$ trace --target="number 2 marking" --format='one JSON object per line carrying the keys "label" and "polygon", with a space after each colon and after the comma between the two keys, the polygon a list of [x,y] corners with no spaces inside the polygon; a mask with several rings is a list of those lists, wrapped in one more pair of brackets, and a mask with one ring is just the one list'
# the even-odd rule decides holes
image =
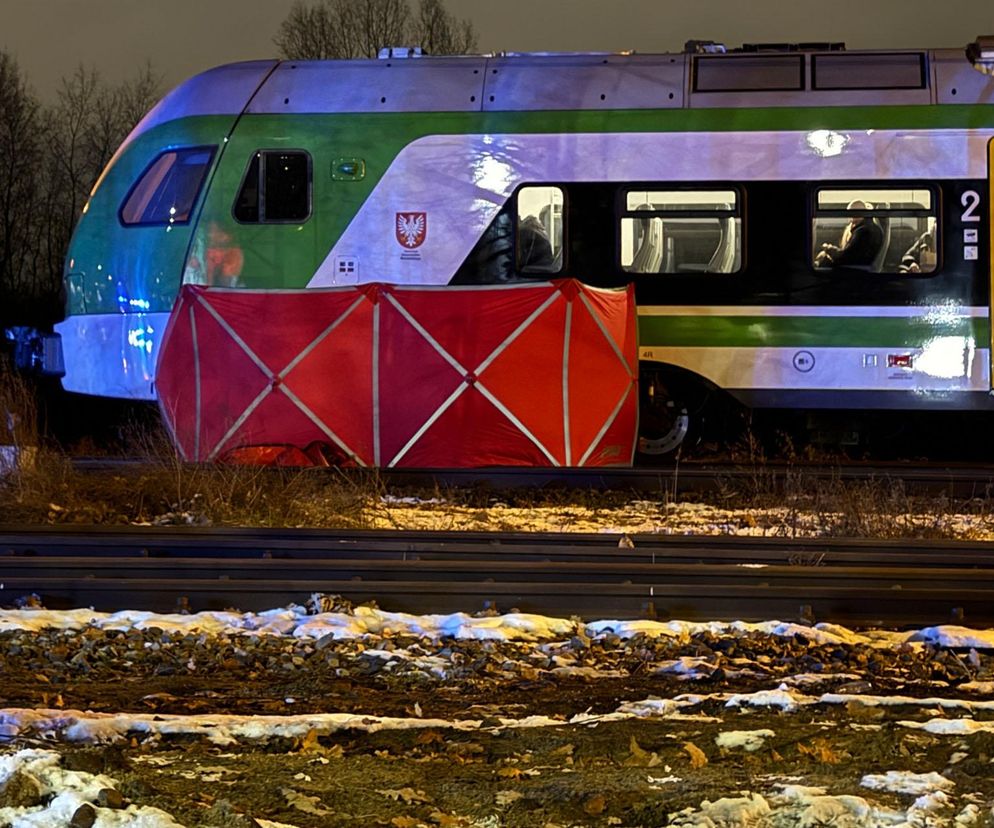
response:
{"label": "number 2 marking", "polygon": [[961,197],[961,203],[965,209],[961,215],[961,221],[966,222],[979,222],[980,218],[975,212],[980,203],[980,196],[975,190],[968,190],[963,193]]}

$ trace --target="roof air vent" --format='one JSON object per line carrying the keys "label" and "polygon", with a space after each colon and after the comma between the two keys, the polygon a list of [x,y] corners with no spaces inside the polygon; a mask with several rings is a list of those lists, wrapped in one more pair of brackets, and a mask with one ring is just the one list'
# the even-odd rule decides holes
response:
{"label": "roof air vent", "polygon": [[414,47],[384,47],[379,50],[378,59],[395,59],[418,58],[423,56],[423,50],[419,45]]}
{"label": "roof air vent", "polygon": [[685,42],[684,52],[694,54],[721,54],[726,53],[727,49],[723,44],[708,40],[689,40]]}
{"label": "roof air vent", "polygon": [[845,51],[845,42],[803,42],[801,43],[744,43],[740,50],[735,51],[750,52],[787,52],[810,51]]}
{"label": "roof air vent", "polygon": [[979,36],[976,41],[968,46],[966,50],[966,56],[974,68],[985,74],[994,74],[994,36]]}

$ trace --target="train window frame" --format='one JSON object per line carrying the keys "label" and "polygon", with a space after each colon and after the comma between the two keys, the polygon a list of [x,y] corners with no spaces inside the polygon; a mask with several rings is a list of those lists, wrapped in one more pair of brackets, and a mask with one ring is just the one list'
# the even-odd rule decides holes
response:
{"label": "train window frame", "polygon": [[[313,158],[307,150],[301,148],[261,147],[252,151],[247,162],[231,207],[232,218],[238,224],[247,226],[268,225],[303,225],[313,216]],[[271,219],[266,216],[265,180],[268,156],[294,154],[305,156],[307,164],[307,213],[303,218],[279,219]],[[239,217],[237,211],[242,194],[246,187],[256,159],[260,159],[256,175],[257,205],[258,217],[253,220],[247,220]]]}
{"label": "train window frame", "polygon": [[[755,52],[747,54],[694,55],[692,66],[692,93],[699,94],[785,92],[802,92],[806,89],[807,71],[804,53],[792,52],[787,54],[771,52]],[[748,71],[748,64],[760,64],[764,62],[771,64],[782,64],[784,69],[797,71],[797,80],[789,84],[773,86],[744,85],[740,83],[733,83],[702,88],[702,68],[706,76],[707,69],[720,67],[738,80],[743,77],[742,70]]]}
{"label": "train window frame", "polygon": [[[867,53],[861,52],[835,52],[824,54],[815,54],[811,56],[811,89],[817,91],[901,90],[919,90],[928,88],[929,69],[926,53],[913,50],[908,51]],[[833,71],[838,71],[838,67],[852,64],[848,69],[863,68],[866,73],[872,71],[873,59],[896,60],[900,58],[916,58],[918,74],[914,83],[894,84],[872,83],[861,82],[858,73],[853,83],[847,84],[833,84],[826,82],[819,82],[819,61],[821,64],[823,77]],[[834,67],[828,65],[832,62],[838,65]]]}
{"label": "train window frame", "polygon": [[[512,255],[513,273],[531,278],[552,277],[562,274],[567,266],[569,229],[567,220],[569,204],[568,188],[561,182],[527,182],[518,186],[513,193],[513,205],[512,218],[513,224]],[[529,189],[553,189],[558,190],[562,200],[561,218],[562,232],[559,246],[560,250],[558,267],[554,269],[542,269],[528,266],[522,267],[519,263],[519,243],[521,224],[520,201],[521,193]],[[557,254],[553,248],[552,254],[554,262]],[[549,239],[550,247],[553,239]]]}
{"label": "train window frame", "polygon": [[[942,239],[942,188],[934,184],[918,181],[890,180],[849,181],[823,181],[812,187],[809,194],[807,230],[807,260],[810,270],[817,275],[828,275],[834,272],[849,273],[864,273],[875,277],[930,278],[939,274],[943,266]],[[918,269],[911,269],[911,262],[905,262],[915,245],[905,251],[894,270],[874,270],[865,265],[819,266],[815,263],[819,254],[814,250],[817,239],[815,222],[820,218],[851,218],[855,216],[881,217],[890,220],[904,218],[931,218],[931,227],[916,237],[916,242],[927,233],[932,233],[933,258],[928,269],[921,269],[920,262],[913,262]],[[929,194],[930,206],[917,208],[886,208],[874,207],[863,210],[853,210],[819,207],[819,195],[826,192],[847,193],[847,200],[869,200],[869,194],[892,192],[925,192]],[[891,242],[889,237],[881,268],[886,265]]]}
{"label": "train window frame", "polygon": [[[185,226],[191,223],[206,182],[214,163],[217,153],[218,145],[187,146],[169,147],[157,153],[134,180],[122,200],[117,212],[118,222],[124,227],[162,227]],[[189,207],[184,218],[176,218],[171,215],[165,218],[149,221],[134,221],[126,219],[126,209],[149,175],[162,158],[170,154],[183,155],[190,155],[208,152],[208,158],[202,166],[198,183],[189,201]],[[152,201],[165,180],[161,178],[150,195],[142,212],[142,216],[146,212],[148,204]],[[175,167],[176,161],[168,169]]]}
{"label": "train window frame", "polygon": [[[619,188],[616,198],[615,222],[616,236],[615,264],[627,278],[638,277],[716,277],[723,278],[742,274],[747,267],[746,256],[747,252],[746,193],[744,187],[737,183],[725,182],[658,182],[627,183]],[[623,263],[623,222],[627,219],[657,218],[676,219],[712,218],[717,219],[738,219],[736,248],[733,252],[733,270],[707,270],[707,264],[699,270],[697,265],[683,264],[683,269],[662,270],[663,262],[658,270],[635,270]],[[735,206],[728,209],[675,209],[641,210],[627,206],[630,193],[732,193],[735,197]],[[633,250],[633,264],[638,251]],[[711,258],[718,253],[717,246]]]}

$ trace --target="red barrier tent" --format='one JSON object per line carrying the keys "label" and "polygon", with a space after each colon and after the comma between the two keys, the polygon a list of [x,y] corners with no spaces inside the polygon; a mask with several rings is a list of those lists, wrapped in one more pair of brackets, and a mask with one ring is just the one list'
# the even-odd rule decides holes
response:
{"label": "red barrier tent", "polygon": [[565,280],[492,287],[408,287],[375,283],[349,288],[282,291],[231,290],[188,285],[181,289],[160,349],[156,382],[161,410],[182,456],[191,462],[251,458],[273,463],[337,462],[364,466],[446,468],[505,465],[552,466],[628,465],[632,462],[637,430],[637,365],[635,308],[633,290],[599,290]]}

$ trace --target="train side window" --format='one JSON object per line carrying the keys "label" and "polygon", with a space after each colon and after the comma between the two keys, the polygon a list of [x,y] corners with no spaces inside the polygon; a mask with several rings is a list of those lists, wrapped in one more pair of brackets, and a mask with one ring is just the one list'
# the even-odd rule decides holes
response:
{"label": "train side window", "polygon": [[563,216],[564,195],[561,188],[553,186],[525,186],[518,190],[515,247],[515,260],[518,273],[557,273],[562,270],[564,245]]}
{"label": "train side window", "polygon": [[938,246],[937,229],[937,199],[930,188],[914,185],[886,188],[871,186],[859,187],[835,187],[819,189],[816,194],[812,223],[812,264],[817,269],[844,267],[858,269],[873,273],[930,273],[936,271]]}
{"label": "train side window", "polygon": [[233,215],[240,223],[298,223],[307,219],[311,212],[311,157],[305,151],[261,150],[254,153],[249,163],[233,207]]}
{"label": "train side window", "polygon": [[734,273],[741,269],[742,224],[739,195],[734,189],[700,190],[654,190],[641,189],[626,191],[620,222],[620,264],[625,271],[633,273]]}
{"label": "train side window", "polygon": [[145,169],[131,188],[119,211],[119,219],[123,225],[176,225],[188,223],[214,155],[216,147],[210,146],[174,149],[161,152]]}

